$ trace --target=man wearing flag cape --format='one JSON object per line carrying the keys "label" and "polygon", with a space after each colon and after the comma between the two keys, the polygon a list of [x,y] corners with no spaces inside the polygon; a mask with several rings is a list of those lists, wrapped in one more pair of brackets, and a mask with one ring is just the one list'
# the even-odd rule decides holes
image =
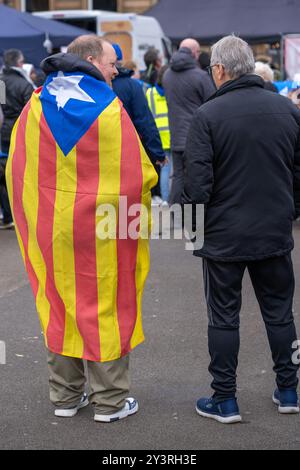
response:
{"label": "man wearing flag cape", "polygon": [[[55,406],[55,416],[72,417],[90,401],[94,407],[94,421],[112,422],[138,412],[137,400],[129,397],[129,352],[144,340],[141,309],[143,289],[149,269],[149,250],[147,237],[119,236],[117,228],[124,223],[120,200],[126,198],[128,208],[136,205],[149,215],[151,203],[151,189],[157,182],[156,173],[122,104],[111,89],[111,81],[117,73],[115,66],[116,55],[112,45],[93,35],[78,37],[69,47],[67,53],[54,55],[44,60],[41,66],[48,77],[43,87],[35,91],[14,127],[7,170],[7,184],[19,243],[34,295],[47,349],[50,378],[50,400]],[[114,237],[104,238],[97,229],[103,218],[101,207],[108,205],[116,210]],[[86,360],[90,391],[89,398],[85,393],[84,359]],[[134,217],[125,213],[127,229]],[[141,229],[142,221],[135,221],[136,226]]]}

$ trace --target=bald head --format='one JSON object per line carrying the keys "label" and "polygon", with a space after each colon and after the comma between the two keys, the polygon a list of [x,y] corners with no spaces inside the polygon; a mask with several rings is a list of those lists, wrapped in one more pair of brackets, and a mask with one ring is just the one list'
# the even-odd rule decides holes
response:
{"label": "bald head", "polygon": [[78,37],[74,40],[71,43],[68,47],[67,50],[68,53],[72,53],[78,55],[82,59],[87,60],[88,57],[91,56],[94,58],[100,57],[103,53],[103,47],[104,41],[99,37],[95,35],[91,34],[92,35],[83,35]]}
{"label": "bald head", "polygon": [[186,48],[190,50],[195,60],[198,60],[200,53],[200,44],[195,39],[191,38],[185,38],[180,44],[180,48]]}

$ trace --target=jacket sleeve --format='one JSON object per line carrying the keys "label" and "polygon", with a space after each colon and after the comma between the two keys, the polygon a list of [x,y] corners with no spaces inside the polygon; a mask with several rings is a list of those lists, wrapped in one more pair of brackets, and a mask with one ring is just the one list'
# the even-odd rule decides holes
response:
{"label": "jacket sleeve", "polygon": [[165,160],[165,153],[162,147],[160,136],[152,114],[148,106],[147,100],[141,86],[133,81],[134,91],[134,97],[131,108],[132,114],[132,121],[141,139],[143,145],[152,162],[161,161]]}
{"label": "jacket sleeve", "polygon": [[204,115],[200,108],[195,114],[192,121],[189,132],[185,152],[186,170],[182,200],[183,203],[207,204],[210,199],[214,180],[213,171],[213,148],[211,135],[208,123]]}
{"label": "jacket sleeve", "polygon": [[295,151],[294,160],[294,193],[295,213],[295,218],[296,218],[300,217],[300,131],[299,131],[297,143]]}

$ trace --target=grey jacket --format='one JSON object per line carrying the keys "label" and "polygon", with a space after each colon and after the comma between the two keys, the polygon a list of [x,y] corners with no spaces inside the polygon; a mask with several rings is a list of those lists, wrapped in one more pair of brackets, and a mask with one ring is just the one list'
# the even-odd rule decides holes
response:
{"label": "grey jacket", "polygon": [[164,75],[163,81],[169,112],[169,121],[171,136],[171,147],[172,151],[184,151],[188,132],[194,112],[215,92],[215,88],[208,74],[199,68],[189,49],[185,48],[181,48],[176,52],[172,56],[169,68]]}

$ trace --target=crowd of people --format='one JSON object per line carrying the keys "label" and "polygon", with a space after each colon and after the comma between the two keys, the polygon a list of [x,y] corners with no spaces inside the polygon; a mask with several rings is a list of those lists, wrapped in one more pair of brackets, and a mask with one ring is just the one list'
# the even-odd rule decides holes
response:
{"label": "crowd of people", "polygon": [[[146,69],[140,72],[134,60],[124,60],[121,48],[118,44],[113,45],[117,55],[117,70],[112,83],[113,89],[124,105],[159,176],[159,182],[152,191],[152,205],[161,205],[167,207],[175,203],[180,203],[184,177],[184,152],[187,135],[193,113],[215,92],[215,85],[209,77],[210,57],[208,53],[201,51],[199,43],[193,39],[186,39],[181,42],[178,51],[174,53],[169,64],[163,64],[163,58],[157,49],[151,48],[143,55]],[[12,129],[14,124],[33,91],[43,84],[45,75],[41,69],[38,74],[33,65],[24,62],[23,51],[12,49],[4,52],[4,64],[1,76],[6,88],[6,103],[0,107],[0,134],[1,138],[0,159],[0,229],[12,229],[14,226],[7,196],[4,173]],[[257,61],[255,65],[255,73],[264,80],[264,88],[277,93],[281,90],[274,84],[274,72],[268,63]],[[299,92],[300,84],[299,80],[289,81],[287,96],[300,108]]]}
{"label": "crowd of people", "polygon": [[[15,149],[8,162],[7,187],[23,247],[26,265],[36,299],[42,323],[49,321],[45,330],[50,376],[50,396],[57,416],[71,417],[90,402],[85,393],[83,359],[87,360],[90,377],[90,399],[95,409],[94,421],[113,422],[138,412],[137,400],[127,397],[129,386],[128,364],[130,351],[143,340],[141,321],[141,297],[149,266],[147,239],[143,248],[133,240],[101,241],[96,250],[93,230],[96,210],[95,193],[117,205],[116,194],[127,195],[132,203],[143,198],[150,213],[148,194],[152,193],[152,204],[205,205],[204,245],[193,253],[203,259],[203,270],[208,316],[208,336],[213,397],[198,399],[196,409],[198,414],[227,424],[242,421],[236,397],[242,279],[248,269],[266,327],[274,364],[277,385],[272,398],[280,413],[298,413],[297,377],[298,365],[292,361],[292,346],[297,339],[293,315],[294,277],[291,253],[293,246],[292,226],[295,219],[300,216],[300,112],[294,102],[277,93],[269,66],[255,62],[251,46],[232,34],[213,44],[209,66],[197,40],[189,38],[183,40],[166,67],[155,48],[145,54],[146,71],[140,74],[134,63],[124,62],[120,48],[94,36],[81,36],[68,47],[67,52],[48,57],[41,65],[46,77],[45,86],[31,97],[34,86],[23,71],[23,54],[14,50],[5,52],[3,78],[7,86],[7,103],[3,106],[2,151],[6,158],[11,138]],[[24,160],[32,173],[41,208],[34,218],[30,201],[21,195],[28,190],[28,181],[24,179]],[[2,226],[10,228],[13,224],[8,203],[5,179],[2,171],[1,202],[4,219]],[[38,174],[31,168],[36,152],[26,136],[36,134],[38,128],[40,143],[39,163],[42,167]],[[58,239],[61,252],[73,254],[64,258],[64,276],[53,275]],[[59,189],[58,185],[76,196],[68,202],[75,210],[66,210],[63,198],[52,199]],[[12,127],[24,105],[30,98],[30,106],[21,115],[16,131],[11,137]],[[60,226],[53,236],[48,220],[56,221],[55,210],[59,214]],[[28,232],[37,246],[35,254],[28,247]],[[69,288],[75,288],[76,305],[70,303]],[[109,261],[109,268],[101,275],[95,269]],[[79,73],[85,88],[80,88],[73,74]],[[76,150],[78,159],[59,158],[61,153],[66,157]],[[87,230],[77,230],[76,224],[83,221]],[[42,175],[55,187],[43,186]],[[66,97],[73,89],[76,97],[72,100]],[[75,270],[67,264],[74,256]],[[85,275],[87,260],[92,271]],[[55,150],[59,172],[53,163]]]}

